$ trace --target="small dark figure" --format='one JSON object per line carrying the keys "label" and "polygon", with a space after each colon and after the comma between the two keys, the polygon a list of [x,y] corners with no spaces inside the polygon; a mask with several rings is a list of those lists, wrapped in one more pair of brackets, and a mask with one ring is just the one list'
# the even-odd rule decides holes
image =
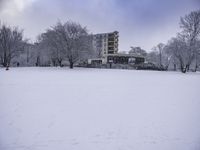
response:
{"label": "small dark figure", "polygon": [[9,69],[9,65],[7,63],[6,70],[7,72]]}
{"label": "small dark figure", "polygon": [[17,67],[21,66],[20,65],[19,61],[18,63],[17,61]]}

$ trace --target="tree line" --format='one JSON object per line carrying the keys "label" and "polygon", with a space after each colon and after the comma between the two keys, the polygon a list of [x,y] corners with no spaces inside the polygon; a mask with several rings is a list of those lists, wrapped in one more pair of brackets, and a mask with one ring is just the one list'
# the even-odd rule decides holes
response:
{"label": "tree line", "polygon": [[[30,43],[29,40],[25,39],[23,35],[23,30],[21,30],[17,27],[13,27],[0,23],[0,65],[7,68],[12,65],[19,66],[49,66],[50,64],[53,66],[58,66],[69,65],[70,68],[73,68],[74,64],[80,62],[86,62],[88,58],[94,57],[98,57],[98,52],[94,52],[92,42],[93,35],[88,32],[87,28],[82,26],[78,23],[72,21],[68,21],[64,23],[59,22],[55,25],[49,28],[43,33],[38,36],[35,43]],[[198,11],[193,11],[183,17],[181,17],[179,22],[180,26],[181,32],[177,33],[177,36],[170,39],[166,44],[160,43],[154,47],[152,51],[148,52],[144,50],[139,47],[131,47],[130,54],[135,54],[143,56],[146,58],[146,61],[166,70],[167,70],[171,67],[174,70],[179,70],[184,73],[191,70],[196,71],[200,66],[200,10],[196,10]]]}
{"label": "tree line", "polygon": [[12,63],[13,65],[34,66],[47,66],[51,64],[54,66],[63,66],[64,60],[72,69],[75,62],[87,60],[92,54],[92,44],[91,46],[92,39],[92,35],[89,34],[87,29],[79,24],[71,21],[67,21],[69,22],[63,23],[59,22],[54,26],[48,29],[37,37],[37,41],[33,44],[29,43],[28,40],[24,40],[22,31],[15,27],[13,28],[4,24],[0,26],[0,59],[2,67],[9,67]]}
{"label": "tree line", "polygon": [[173,68],[173,70],[177,70],[178,68],[181,72],[185,73],[191,70],[196,72],[200,67],[200,10],[196,10],[198,11],[193,11],[183,17],[180,18],[180,23],[179,21],[181,31],[177,34],[177,36],[170,39],[166,44],[160,43],[156,46],[154,47],[152,51],[148,53],[144,50],[139,47],[131,47],[131,49],[128,53],[136,53],[145,57],[147,61],[152,63],[161,68],[161,69],[168,70],[169,68]]}

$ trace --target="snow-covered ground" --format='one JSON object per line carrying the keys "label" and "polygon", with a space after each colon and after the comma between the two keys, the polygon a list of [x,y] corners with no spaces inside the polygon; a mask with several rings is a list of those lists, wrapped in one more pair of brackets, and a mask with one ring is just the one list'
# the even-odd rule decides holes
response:
{"label": "snow-covered ground", "polygon": [[11,68],[8,72],[0,68],[0,150],[200,150],[200,73],[192,73],[184,74],[177,72],[136,71],[130,70],[83,69],[79,68],[72,70],[66,68]]}

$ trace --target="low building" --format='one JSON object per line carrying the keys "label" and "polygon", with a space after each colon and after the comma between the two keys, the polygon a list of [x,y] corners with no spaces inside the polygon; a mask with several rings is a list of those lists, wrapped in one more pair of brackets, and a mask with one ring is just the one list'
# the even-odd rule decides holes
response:
{"label": "low building", "polygon": [[111,63],[116,64],[139,64],[144,62],[145,61],[144,57],[140,56],[138,56],[131,54],[133,55],[129,54],[121,54],[117,53],[119,54],[109,54],[105,55],[101,58],[91,59],[88,60],[88,64],[107,64]]}
{"label": "low building", "polygon": [[138,56],[131,54],[133,55],[129,54],[121,54],[117,53],[119,54],[109,54],[105,56],[104,56],[106,60],[105,62],[107,63],[122,64],[127,64],[131,63],[138,64],[143,63],[145,61],[144,57],[140,56]]}

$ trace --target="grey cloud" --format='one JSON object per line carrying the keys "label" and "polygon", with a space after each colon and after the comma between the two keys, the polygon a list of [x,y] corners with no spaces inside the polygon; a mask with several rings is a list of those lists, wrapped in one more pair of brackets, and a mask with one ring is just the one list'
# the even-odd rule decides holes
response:
{"label": "grey cloud", "polygon": [[0,12],[3,7],[4,3],[4,2],[7,0],[0,0]]}
{"label": "grey cloud", "polygon": [[[192,10],[199,8],[197,2],[199,5],[200,1],[198,0],[151,0],[91,0],[66,0],[41,0],[43,1],[37,0],[26,8],[21,12],[15,16],[0,16],[3,20],[12,25],[17,25],[22,28],[24,28],[25,35],[33,40],[40,33],[44,32],[48,28],[56,23],[59,19],[64,22],[64,21],[71,20],[81,23],[83,26],[87,26],[90,32],[96,33],[103,32],[107,32],[117,30],[120,32],[120,45],[119,49],[124,51],[125,50],[129,50],[129,46],[140,46],[148,50],[150,49],[159,42],[165,42],[171,37],[175,35],[178,30],[178,26],[179,18]],[[1,5],[4,0],[0,0],[1,1]]]}

